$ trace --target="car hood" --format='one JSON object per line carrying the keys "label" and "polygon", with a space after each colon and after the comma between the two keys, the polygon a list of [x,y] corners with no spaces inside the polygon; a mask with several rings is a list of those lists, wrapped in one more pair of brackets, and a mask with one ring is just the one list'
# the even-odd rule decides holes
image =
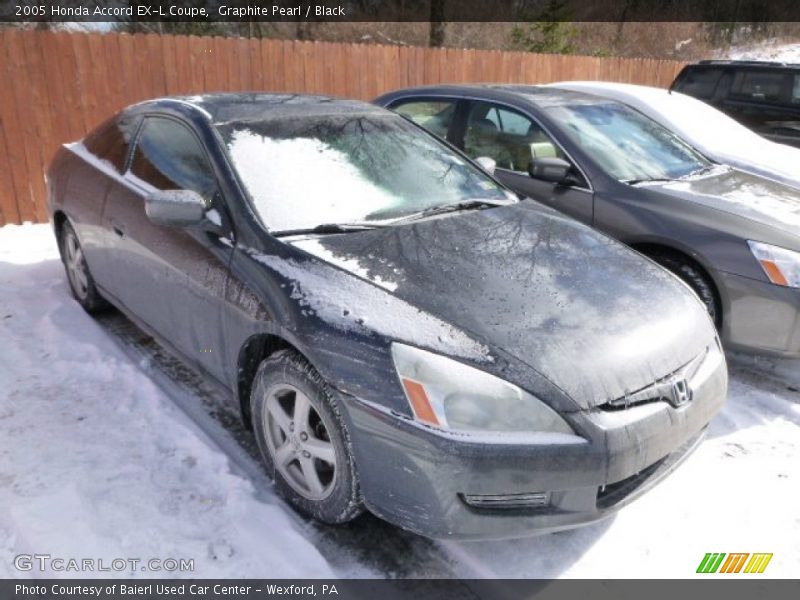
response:
{"label": "car hood", "polygon": [[794,235],[800,230],[800,190],[766,178],[725,167],[718,167],[706,175],[686,178],[674,182],[647,184],[648,189],[655,190],[668,195],[699,203],[710,208],[737,215]]}
{"label": "car hood", "polygon": [[[294,241],[293,245],[382,289],[406,303],[453,325],[492,349],[520,360],[567,393],[582,408],[588,408],[637,390],[677,370],[705,350],[714,338],[714,330],[701,303],[683,283],[650,261],[608,237],[527,199],[517,204],[356,233],[308,238]],[[410,320],[404,338],[415,341],[414,329],[418,324]]]}

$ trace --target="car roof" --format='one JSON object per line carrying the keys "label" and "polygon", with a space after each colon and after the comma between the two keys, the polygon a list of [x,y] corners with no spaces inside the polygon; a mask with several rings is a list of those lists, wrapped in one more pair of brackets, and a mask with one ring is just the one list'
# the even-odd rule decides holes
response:
{"label": "car roof", "polygon": [[782,69],[787,68],[796,69],[800,68],[800,63],[791,63],[776,61],[768,61],[739,59],[711,59],[707,60],[702,60],[686,66],[689,68],[699,66],[722,66],[745,67],[752,67],[772,69]]}
{"label": "car roof", "polygon": [[214,125],[231,122],[241,122],[300,115],[311,116],[319,116],[345,114],[369,114],[384,113],[384,110],[369,103],[320,95],[248,92],[244,93],[213,93],[207,94],[163,97],[141,102],[125,110],[150,111],[164,109],[177,109],[201,114]]}
{"label": "car roof", "polygon": [[380,98],[395,98],[408,95],[424,96],[426,94],[465,96],[474,95],[488,99],[522,102],[538,106],[555,106],[571,104],[594,104],[607,103],[615,101],[588,93],[538,85],[524,84],[492,83],[432,85],[400,89],[389,93]]}

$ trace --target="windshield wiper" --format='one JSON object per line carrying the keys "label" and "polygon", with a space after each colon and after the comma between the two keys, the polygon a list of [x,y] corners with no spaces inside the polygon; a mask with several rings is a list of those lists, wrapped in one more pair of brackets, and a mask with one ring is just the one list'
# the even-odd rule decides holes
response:
{"label": "windshield wiper", "polygon": [[672,178],[644,178],[640,179],[636,179],[624,180],[622,182],[626,184],[634,186],[643,183],[673,182],[678,180]]}
{"label": "windshield wiper", "polygon": [[690,173],[685,177],[691,177],[704,174],[712,171],[718,166],[713,163],[696,170]]}
{"label": "windshield wiper", "polygon": [[455,203],[431,207],[404,217],[402,217],[392,222],[392,224],[419,220],[430,216],[475,209],[502,206],[514,203],[512,202],[495,200],[491,199],[471,199]]}
{"label": "windshield wiper", "polygon": [[375,229],[388,226],[384,224],[372,223],[328,223],[317,225],[313,227],[273,231],[269,233],[275,237],[286,237],[295,235],[312,234],[334,234],[345,233]]}

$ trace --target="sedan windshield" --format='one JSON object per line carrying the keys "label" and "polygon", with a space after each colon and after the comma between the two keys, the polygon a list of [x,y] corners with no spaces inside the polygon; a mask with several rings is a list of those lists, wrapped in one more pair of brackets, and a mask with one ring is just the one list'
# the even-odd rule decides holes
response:
{"label": "sedan windshield", "polygon": [[555,119],[568,135],[611,176],[620,181],[634,182],[653,180],[677,179],[708,168],[712,165],[704,158],[672,133],[654,121],[636,111],[618,103],[596,104],[598,103],[551,106],[547,110],[548,115]]}
{"label": "sedan windshield", "polygon": [[304,115],[218,125],[234,165],[263,223],[272,231],[302,230],[330,224],[383,224],[436,207],[478,200],[501,202],[510,199],[505,190],[491,179],[434,138],[399,116],[390,114],[337,114],[310,116]]}

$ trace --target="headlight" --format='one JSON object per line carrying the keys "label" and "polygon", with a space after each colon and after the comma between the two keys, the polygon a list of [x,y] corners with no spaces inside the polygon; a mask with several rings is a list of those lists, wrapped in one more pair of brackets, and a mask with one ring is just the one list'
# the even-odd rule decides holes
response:
{"label": "headlight", "polygon": [[548,432],[574,435],[573,430],[554,410],[521,388],[492,375],[443,356],[398,343],[392,343],[392,353],[395,366],[416,420],[448,430],[463,431],[520,432]]}
{"label": "headlight", "polygon": [[759,262],[771,282],[778,285],[796,288],[800,287],[800,253],[760,242],[748,241],[750,250]]}

